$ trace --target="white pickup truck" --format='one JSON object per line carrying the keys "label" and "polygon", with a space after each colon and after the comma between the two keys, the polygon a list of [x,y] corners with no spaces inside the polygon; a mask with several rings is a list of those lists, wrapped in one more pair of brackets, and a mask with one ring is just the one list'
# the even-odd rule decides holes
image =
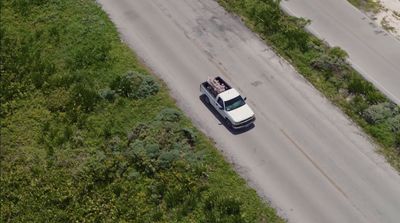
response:
{"label": "white pickup truck", "polygon": [[255,115],[252,109],[245,102],[246,98],[243,98],[239,93],[239,92],[226,83],[220,76],[213,78],[209,79],[200,85],[200,91],[204,98],[205,102],[211,104],[225,120],[229,127],[236,129],[244,128],[250,126],[255,120]]}

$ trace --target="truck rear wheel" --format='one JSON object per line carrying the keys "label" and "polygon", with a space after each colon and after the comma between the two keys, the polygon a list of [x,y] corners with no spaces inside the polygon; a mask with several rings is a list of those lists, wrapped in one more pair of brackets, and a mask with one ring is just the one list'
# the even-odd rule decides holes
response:
{"label": "truck rear wheel", "polygon": [[206,104],[210,104],[210,101],[207,95],[204,95],[204,100]]}

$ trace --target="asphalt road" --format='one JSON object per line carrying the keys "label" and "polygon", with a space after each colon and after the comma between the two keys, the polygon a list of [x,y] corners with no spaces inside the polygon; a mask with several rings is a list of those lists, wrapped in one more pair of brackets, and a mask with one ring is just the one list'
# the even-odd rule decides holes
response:
{"label": "asphalt road", "polygon": [[349,53],[349,60],[353,67],[361,73],[365,78],[371,82],[397,104],[400,105],[400,42],[377,25],[357,9],[345,0],[282,0],[281,7],[290,14],[299,17],[303,17],[311,20],[311,24],[307,27],[310,31],[321,39],[323,39],[332,46],[339,46]]}
{"label": "asphalt road", "polygon": [[[288,218],[290,222],[320,223],[337,222],[397,222],[400,218],[400,177],[383,159],[374,152],[374,145],[369,142],[363,133],[336,108],[294,70],[287,62],[276,55],[238,20],[227,13],[215,2],[210,0],[99,0],[118,28],[124,41],[131,46],[150,68],[166,82],[178,104],[202,131],[215,140],[217,146],[236,169],[262,197],[267,198],[283,217]],[[246,96],[257,117],[255,126],[247,131],[239,132],[231,132],[223,125],[215,114],[199,99],[199,86],[201,82],[214,75],[221,75]]]}

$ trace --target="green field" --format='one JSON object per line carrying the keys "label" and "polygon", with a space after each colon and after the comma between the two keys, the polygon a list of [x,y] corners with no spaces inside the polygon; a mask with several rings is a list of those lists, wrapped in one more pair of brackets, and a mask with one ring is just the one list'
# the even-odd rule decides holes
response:
{"label": "green field", "polygon": [[217,0],[227,10],[240,16],[246,25],[257,33],[280,55],[289,61],[297,70],[301,74],[329,99],[339,107],[373,139],[380,146],[379,150],[394,168],[400,171],[400,107],[390,101],[370,83],[368,82],[346,62],[347,53],[338,47],[330,48],[327,44],[308,33],[304,28],[310,21],[286,15],[279,7],[280,0]]}
{"label": "green field", "polygon": [[0,188],[1,222],[197,222],[283,222],[269,206],[261,200],[233,170],[216,150],[210,140],[200,133],[178,109],[163,83],[150,74],[126,45],[120,41],[117,31],[106,15],[93,0],[1,0],[1,25],[0,29],[1,55],[1,149],[0,153],[1,169]]}

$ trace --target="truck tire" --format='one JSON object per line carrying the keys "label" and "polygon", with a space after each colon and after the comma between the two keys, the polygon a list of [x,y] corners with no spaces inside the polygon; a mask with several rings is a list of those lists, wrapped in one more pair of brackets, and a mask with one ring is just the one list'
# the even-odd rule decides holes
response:
{"label": "truck tire", "polygon": [[210,101],[207,95],[204,95],[204,101],[206,104],[210,104]]}
{"label": "truck tire", "polygon": [[233,129],[233,126],[231,122],[228,118],[225,118],[226,125],[229,129]]}

